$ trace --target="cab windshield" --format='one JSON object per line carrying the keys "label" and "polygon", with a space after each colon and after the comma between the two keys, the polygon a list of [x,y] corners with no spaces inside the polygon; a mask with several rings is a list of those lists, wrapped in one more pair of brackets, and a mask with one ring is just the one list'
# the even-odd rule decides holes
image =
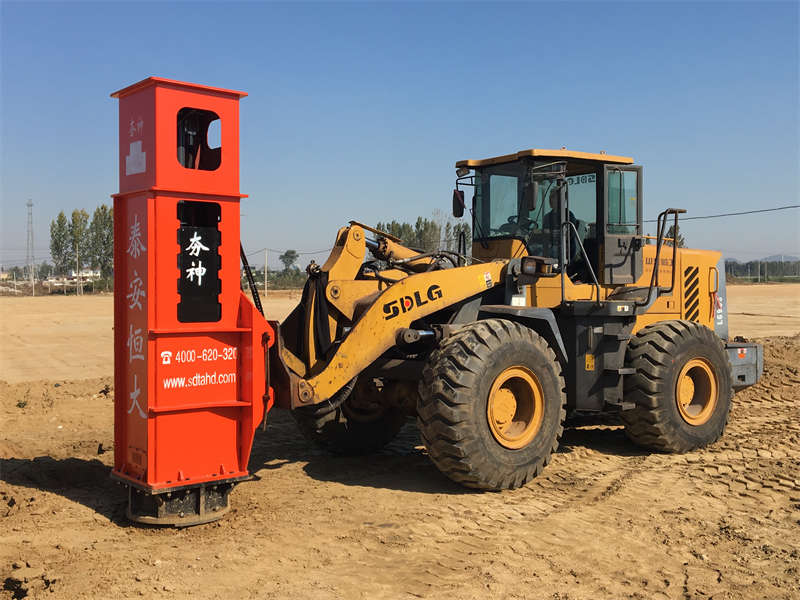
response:
{"label": "cab windshield", "polygon": [[[473,240],[514,237],[524,242],[530,255],[558,257],[560,218],[558,211],[558,201],[559,195],[558,178],[564,176],[565,163],[561,161],[520,161],[477,169],[475,175]],[[590,225],[594,227],[596,222],[596,173],[588,168],[568,170],[566,180],[569,187],[569,218],[578,229],[583,240]],[[538,181],[538,192],[534,198],[533,180]]]}

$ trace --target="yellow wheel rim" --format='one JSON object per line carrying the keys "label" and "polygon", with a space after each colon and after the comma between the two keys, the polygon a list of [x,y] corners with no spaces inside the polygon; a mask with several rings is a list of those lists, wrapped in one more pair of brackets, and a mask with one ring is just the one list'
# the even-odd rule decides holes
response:
{"label": "yellow wheel rim", "polygon": [[528,368],[516,366],[504,370],[494,381],[489,393],[487,408],[487,418],[492,435],[499,444],[510,449],[521,449],[533,440],[541,426],[544,410],[544,399],[542,389],[538,379]]}
{"label": "yellow wheel rim", "polygon": [[714,411],[717,401],[717,379],[709,362],[701,358],[696,358],[687,362],[681,370],[676,383],[676,403],[681,416],[688,424],[696,426],[705,424],[710,418]]}

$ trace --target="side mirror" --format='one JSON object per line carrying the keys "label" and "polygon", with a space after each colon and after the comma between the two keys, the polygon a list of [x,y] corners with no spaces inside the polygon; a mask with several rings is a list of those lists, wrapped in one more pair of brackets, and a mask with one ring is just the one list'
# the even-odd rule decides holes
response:
{"label": "side mirror", "polygon": [[454,189],[452,201],[453,202],[452,211],[453,216],[457,218],[461,218],[463,216],[465,207],[464,198],[464,190]]}

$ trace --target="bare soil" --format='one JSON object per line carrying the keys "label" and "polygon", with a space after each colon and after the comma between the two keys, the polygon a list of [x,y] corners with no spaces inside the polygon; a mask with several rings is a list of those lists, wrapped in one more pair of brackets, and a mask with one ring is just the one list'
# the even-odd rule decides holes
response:
{"label": "bare soil", "polygon": [[728,311],[730,323],[731,334],[749,337],[778,335],[791,336],[800,333],[800,284],[779,284],[728,285]]}
{"label": "bare soil", "polygon": [[[286,412],[271,412],[267,431],[258,433],[249,468],[261,479],[238,486],[231,495],[232,510],[222,521],[183,530],[137,527],[125,521],[125,491],[109,479],[113,442],[112,318],[110,297],[0,298],[2,367],[0,394],[0,598],[108,598],[151,597],[198,598],[546,598],[552,600],[610,598],[800,598],[800,288],[772,286],[730,286],[731,333],[755,337],[766,346],[766,371],[761,383],[736,395],[728,429],[720,442],[704,450],[682,455],[650,454],[633,446],[613,420],[580,423],[566,431],[562,446],[542,475],[523,489],[499,493],[472,492],[450,482],[429,463],[412,423],[387,450],[371,457],[331,457],[307,445]],[[281,319],[298,300],[297,292],[271,293],[266,311]]]}

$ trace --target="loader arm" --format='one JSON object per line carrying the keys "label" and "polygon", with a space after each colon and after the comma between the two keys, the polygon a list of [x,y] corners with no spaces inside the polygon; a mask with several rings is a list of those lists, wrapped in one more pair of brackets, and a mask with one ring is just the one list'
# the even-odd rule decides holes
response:
{"label": "loader arm", "polygon": [[338,347],[324,368],[312,376],[302,378],[285,364],[290,381],[292,408],[320,403],[328,399],[385,352],[396,344],[398,333],[409,326],[415,321],[504,283],[504,272],[507,265],[506,260],[489,263],[428,272],[411,275],[385,289],[362,315]]}

